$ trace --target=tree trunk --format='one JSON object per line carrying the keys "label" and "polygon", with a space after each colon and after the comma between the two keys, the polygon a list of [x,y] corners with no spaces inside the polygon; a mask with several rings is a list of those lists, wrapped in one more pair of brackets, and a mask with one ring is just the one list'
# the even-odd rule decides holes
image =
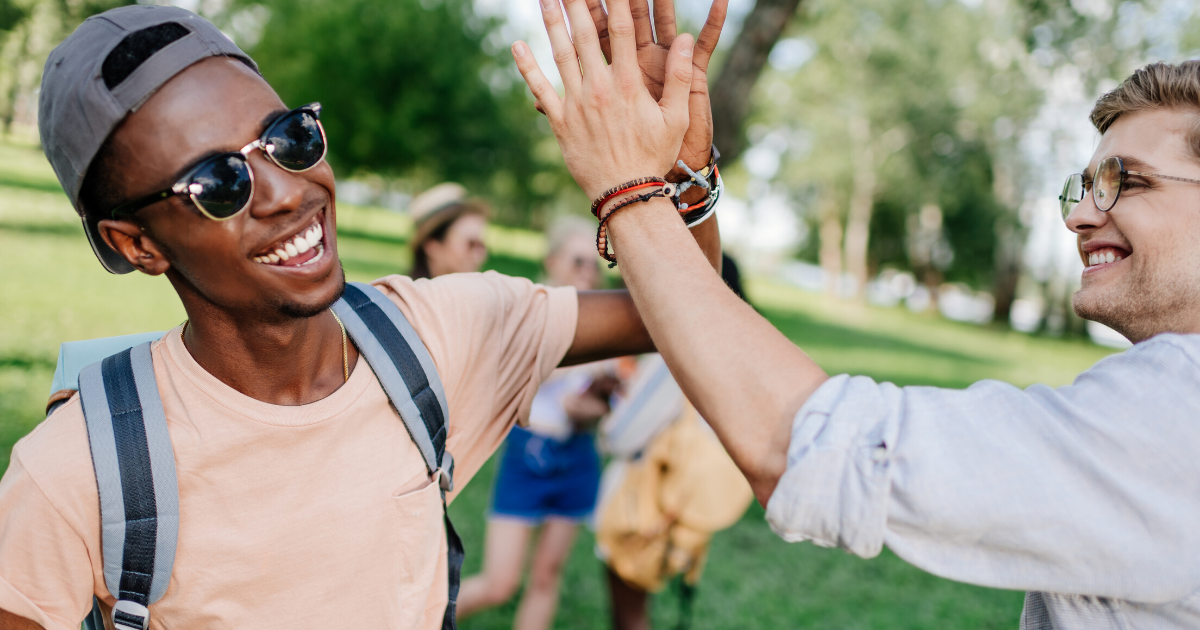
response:
{"label": "tree trunk", "polygon": [[747,16],[711,92],[710,97],[714,123],[714,144],[721,151],[723,163],[733,163],[745,147],[743,124],[749,111],[751,92],[767,61],[770,52],[781,36],[790,19],[796,12],[801,0],[758,0]]}
{"label": "tree trunk", "polygon": [[868,252],[870,223],[876,189],[875,157],[870,137],[870,123],[865,117],[853,117],[850,121],[850,135],[853,140],[856,150],[853,186],[847,217],[845,240],[845,257],[847,270],[855,280],[855,297],[865,296],[865,288],[868,278]]}
{"label": "tree trunk", "polygon": [[836,297],[840,295],[840,281],[842,270],[842,245],[843,231],[836,203],[828,193],[822,195],[820,203],[819,252],[819,263],[825,274],[825,290],[830,295]]}

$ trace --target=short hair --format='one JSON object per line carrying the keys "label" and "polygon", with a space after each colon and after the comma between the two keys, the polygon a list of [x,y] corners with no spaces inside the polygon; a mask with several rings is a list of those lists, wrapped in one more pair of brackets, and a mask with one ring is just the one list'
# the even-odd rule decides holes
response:
{"label": "short hair", "polygon": [[[1117,87],[1099,98],[1090,114],[1090,120],[1102,135],[1122,116],[1142,111],[1162,109],[1191,112],[1200,115],[1200,60],[1191,60],[1176,64],[1156,62],[1138,69]],[[1200,117],[1184,139],[1194,157],[1200,160]]]}
{"label": "short hair", "polygon": [[595,232],[595,222],[587,220],[577,216],[563,216],[553,221],[546,231],[547,257],[554,255],[563,247],[570,238],[580,236],[591,238]]}

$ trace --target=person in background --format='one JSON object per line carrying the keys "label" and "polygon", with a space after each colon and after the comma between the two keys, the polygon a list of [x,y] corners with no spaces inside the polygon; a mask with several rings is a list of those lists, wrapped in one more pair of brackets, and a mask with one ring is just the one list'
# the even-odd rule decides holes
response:
{"label": "person in background", "polygon": [[[605,568],[615,630],[650,630],[649,594],[658,592],[678,576],[680,607],[677,628],[689,628],[694,592],[703,571],[712,535],[735,524],[753,498],[751,488],[704,419],[699,416],[669,372],[662,356],[656,353],[642,356],[610,415],[601,422],[598,431],[603,451],[612,457],[604,472],[596,513],[596,551]],[[723,253],[722,277],[735,294],[745,299],[737,263]]]}
{"label": "person in background", "polygon": [[[608,361],[556,370],[540,387],[533,401],[528,428],[513,428],[498,470],[488,522],[482,572],[463,581],[458,601],[459,618],[507,602],[517,591],[531,534],[540,527],[531,563],[530,576],[512,626],[519,630],[549,629],[556,612],[561,569],[571,549],[579,525],[594,509],[600,478],[600,464],[590,429],[609,409],[608,399],[616,385],[614,362]],[[548,234],[549,248],[545,261],[546,283],[552,286],[573,286],[578,290],[596,290],[601,280],[592,227],[587,221],[566,219],[552,225]]]}
{"label": "person in background", "polygon": [[451,273],[479,271],[487,257],[484,234],[490,209],[483,201],[468,197],[466,189],[457,183],[447,182],[433,187],[413,199],[409,208],[414,224],[414,237],[412,242],[413,262],[410,275],[413,279],[432,278]]}

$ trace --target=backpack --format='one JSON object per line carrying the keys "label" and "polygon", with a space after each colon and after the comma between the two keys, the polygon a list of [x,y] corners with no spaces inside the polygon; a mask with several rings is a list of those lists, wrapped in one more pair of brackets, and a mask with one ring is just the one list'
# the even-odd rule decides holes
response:
{"label": "backpack", "polygon": [[[77,388],[80,393],[100,499],[102,556],[106,586],[118,598],[111,617],[116,630],[147,630],[150,616],[148,607],[165,595],[173,565],[179,522],[179,502],[174,455],[154,374],[150,346],[162,333],[146,334],[62,344],[52,391]],[[420,338],[395,304],[373,286],[360,283],[346,283],[344,296],[332,307],[380,383],[422,455],[429,475],[440,486],[448,548],[449,600],[443,621],[443,630],[455,630],[455,610],[464,553],[461,542],[447,514],[445,496],[453,487],[453,458],[446,450],[448,408],[445,393],[432,359]],[[104,630],[104,624],[98,601],[94,598],[93,610],[83,624],[85,630]],[[87,356],[105,358],[79,368]]]}

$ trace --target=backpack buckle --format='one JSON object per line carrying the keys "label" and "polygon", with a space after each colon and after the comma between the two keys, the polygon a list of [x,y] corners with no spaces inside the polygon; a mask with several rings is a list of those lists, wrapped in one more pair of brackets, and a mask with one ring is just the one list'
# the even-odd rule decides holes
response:
{"label": "backpack buckle", "polygon": [[112,611],[112,619],[116,630],[148,630],[150,613],[148,608],[134,601],[121,599],[117,601]]}
{"label": "backpack buckle", "polygon": [[449,492],[453,490],[453,482],[452,473],[444,467],[439,467],[434,473],[434,477],[442,491]]}

